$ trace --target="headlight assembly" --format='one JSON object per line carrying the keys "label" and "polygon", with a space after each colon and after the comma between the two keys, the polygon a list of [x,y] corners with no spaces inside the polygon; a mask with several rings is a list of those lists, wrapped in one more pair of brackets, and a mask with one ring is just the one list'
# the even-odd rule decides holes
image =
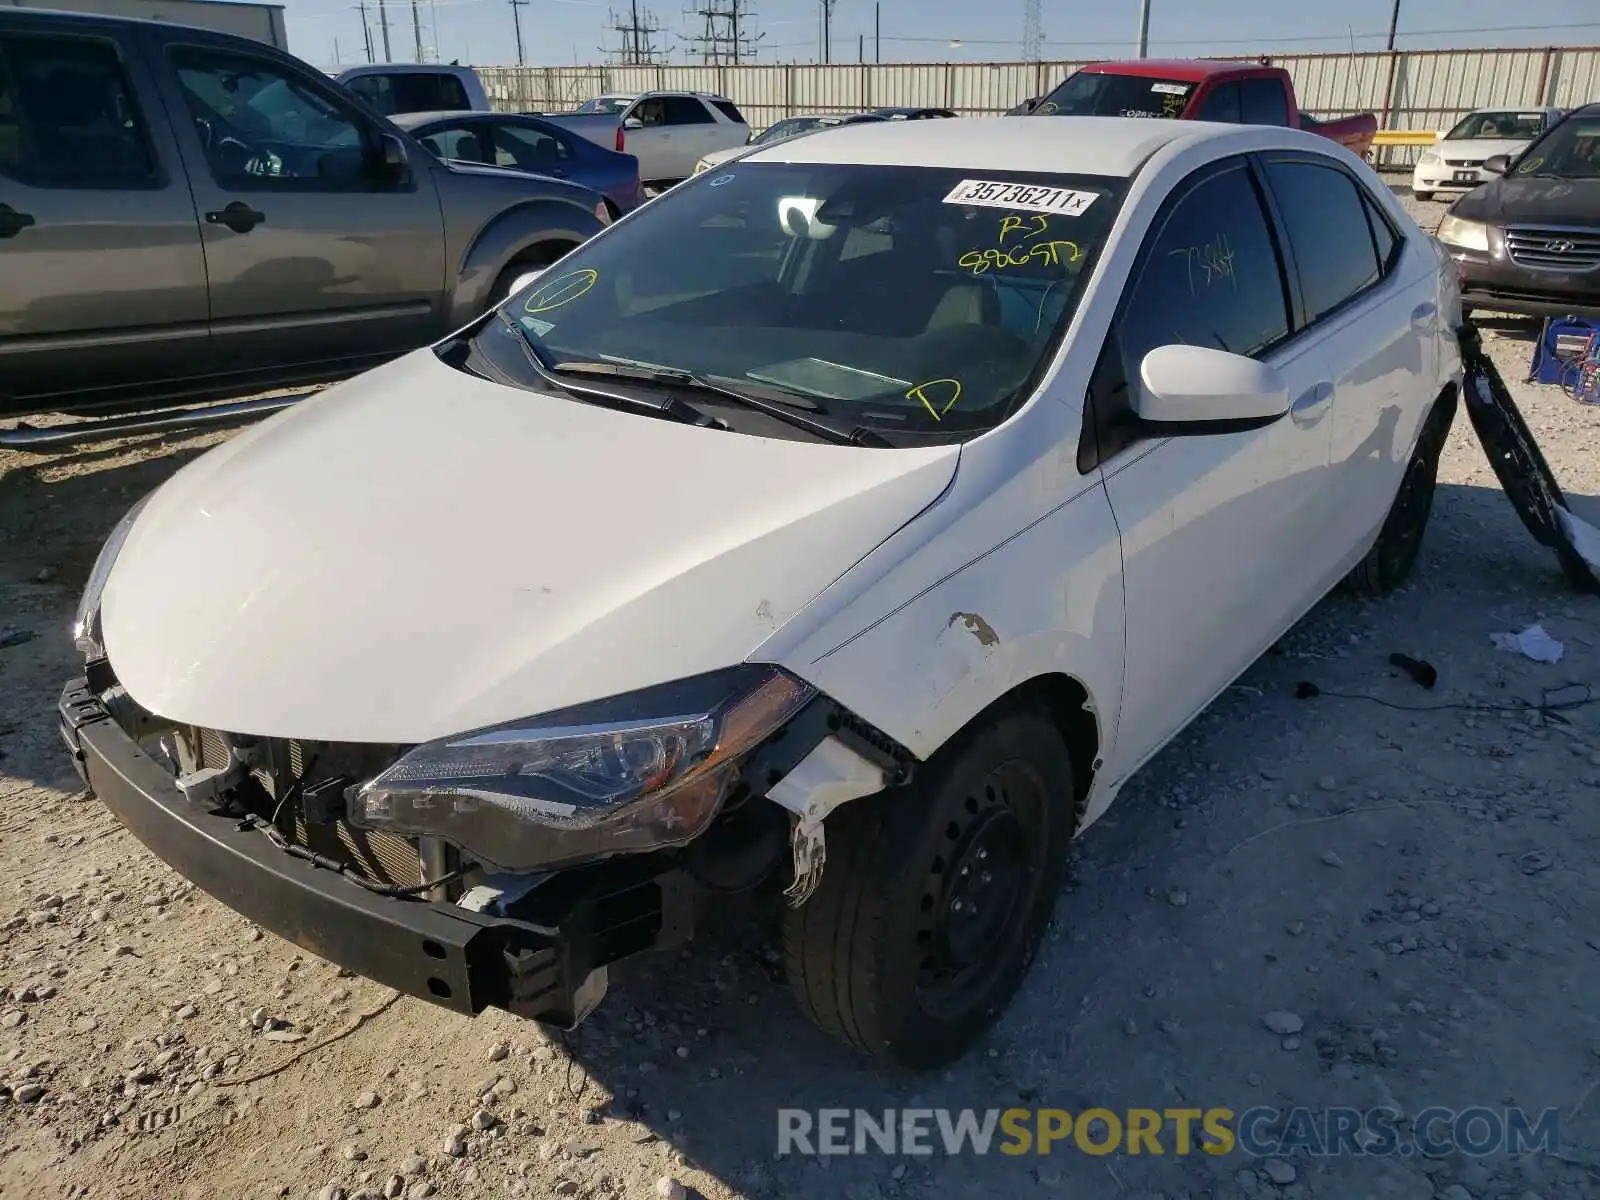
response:
{"label": "headlight assembly", "polygon": [[774,668],[749,665],[417,746],[361,788],[350,804],[350,820],[357,826],[407,835],[437,837],[455,845],[493,871],[551,870],[622,853],[645,851],[687,842],[704,831],[718,812],[738,772],[741,757],[789,720],[815,694],[807,685]]}
{"label": "headlight assembly", "polygon": [[72,631],[75,644],[87,659],[102,658],[105,654],[102,638],[100,611],[103,590],[120,551],[139,514],[149,499],[148,495],[136,503],[114,527],[101,549],[86,583],[74,618]]}
{"label": "headlight assembly", "polygon": [[1485,254],[1489,252],[1488,226],[1484,223],[1466,220],[1452,216],[1446,215],[1442,220],[1436,235],[1440,241],[1450,245]]}
{"label": "headlight assembly", "polygon": [[1419,157],[1419,163],[1422,165],[1436,165],[1441,161],[1439,153],[1433,150],[1423,150]]}

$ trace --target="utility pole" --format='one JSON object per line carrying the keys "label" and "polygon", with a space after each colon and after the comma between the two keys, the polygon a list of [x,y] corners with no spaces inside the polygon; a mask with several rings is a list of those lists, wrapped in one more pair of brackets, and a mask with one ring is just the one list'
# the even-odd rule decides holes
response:
{"label": "utility pole", "polygon": [[368,22],[367,11],[367,0],[361,0],[357,7],[361,16],[366,54],[368,63],[374,62],[374,51],[370,26]]}
{"label": "utility pole", "polygon": [[1043,34],[1042,21],[1042,0],[1026,0],[1022,46],[1024,60],[1033,63],[1038,63],[1042,57]]}
{"label": "utility pole", "polygon": [[881,1],[874,4],[874,30],[875,52],[875,62],[881,63]]}
{"label": "utility pole", "polygon": [[424,61],[422,33],[422,29],[420,17],[419,0],[411,0],[412,15],[413,19],[415,61],[420,64]]}
{"label": "utility pole", "polygon": [[528,4],[531,0],[508,0],[513,12],[518,66],[525,66],[525,57],[520,24],[520,7]]}
{"label": "utility pole", "polygon": [[342,53],[340,49],[338,36],[336,34],[333,39],[334,55],[334,65],[342,65]]}
{"label": "utility pole", "polygon": [[824,64],[831,63],[831,13],[837,0],[821,0],[822,20],[822,42],[822,57]]}
{"label": "utility pole", "polygon": [[1140,0],[1138,38],[1137,58],[1143,59],[1148,56],[1148,40],[1150,16],[1150,0]]}
{"label": "utility pole", "polygon": [[749,27],[755,16],[752,0],[702,0],[700,6],[688,9],[684,16],[701,18],[703,31],[695,37],[682,39],[690,43],[689,56],[698,56],[702,63],[738,65],[756,59],[758,43],[765,37],[764,33],[750,34]]}
{"label": "utility pole", "polygon": [[652,36],[660,31],[660,26],[653,14],[646,10],[642,16],[637,0],[630,0],[630,19],[625,22],[614,13],[610,14],[610,29],[620,36],[620,48],[607,54],[611,61],[621,65],[655,65],[658,61],[658,55],[664,53],[653,44]]}
{"label": "utility pole", "polygon": [[1387,50],[1392,52],[1395,48],[1398,20],[1400,12],[1401,0],[1394,0],[1387,42]]}
{"label": "utility pole", "polygon": [[381,31],[384,56],[383,61],[387,63],[393,61],[390,38],[390,33],[386,7],[386,0],[377,0]]}

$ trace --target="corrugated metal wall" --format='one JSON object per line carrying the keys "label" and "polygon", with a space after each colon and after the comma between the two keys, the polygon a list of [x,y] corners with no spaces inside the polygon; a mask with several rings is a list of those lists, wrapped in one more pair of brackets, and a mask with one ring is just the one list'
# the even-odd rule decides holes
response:
{"label": "corrugated metal wall", "polygon": [[[900,105],[945,106],[968,115],[1001,114],[1027,97],[1042,94],[1085,62],[1048,62],[622,67],[478,68],[497,108],[561,112],[590,96],[606,92],[630,93],[651,90],[702,90],[730,96],[756,129],[795,113]],[[1290,71],[1304,109],[1322,117],[1372,111],[1387,129],[1443,129],[1474,108],[1498,104],[1570,107],[1600,98],[1600,47],[1287,55],[1272,60]]]}

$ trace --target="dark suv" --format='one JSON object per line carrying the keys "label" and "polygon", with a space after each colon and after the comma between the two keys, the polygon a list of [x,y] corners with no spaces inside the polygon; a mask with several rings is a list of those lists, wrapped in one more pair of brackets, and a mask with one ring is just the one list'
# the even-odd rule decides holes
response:
{"label": "dark suv", "polygon": [[[44,411],[99,411],[212,399],[346,376],[442,337],[484,311],[527,271],[553,262],[610,220],[602,198],[584,186],[491,167],[446,165],[321,72],[261,42],[167,23],[0,7],[0,418]],[[38,444],[53,431],[0,432],[0,444]]]}
{"label": "dark suv", "polygon": [[1500,176],[1457,200],[1442,221],[1437,234],[1459,266],[1465,306],[1536,315],[1600,316],[1600,103],[1573,110],[1513,160],[1503,155],[1486,160],[1484,168]]}

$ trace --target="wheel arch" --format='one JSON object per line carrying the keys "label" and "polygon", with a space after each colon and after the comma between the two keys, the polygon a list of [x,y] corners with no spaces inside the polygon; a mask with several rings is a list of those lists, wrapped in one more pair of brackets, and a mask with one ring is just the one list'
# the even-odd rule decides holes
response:
{"label": "wheel arch", "polygon": [[498,277],[513,262],[532,262],[543,253],[551,263],[604,228],[597,217],[571,202],[552,200],[532,200],[507,209],[482,226],[462,256],[452,299],[452,327],[460,327],[482,312]]}

